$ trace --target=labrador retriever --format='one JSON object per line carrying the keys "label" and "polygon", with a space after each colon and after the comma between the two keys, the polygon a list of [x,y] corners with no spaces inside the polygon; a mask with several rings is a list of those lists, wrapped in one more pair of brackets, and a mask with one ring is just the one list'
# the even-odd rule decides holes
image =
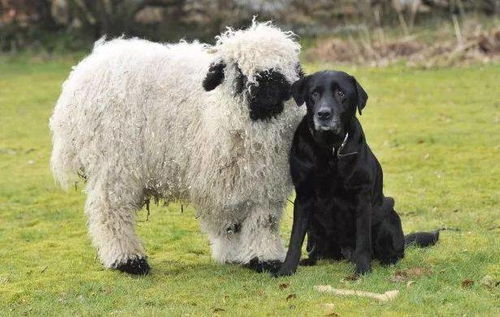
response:
{"label": "labrador retriever", "polygon": [[367,94],[355,78],[344,72],[332,71],[323,71],[302,78],[292,85],[292,95],[298,105],[306,104],[307,113],[296,130],[290,154],[291,175],[296,191],[296,198],[294,204],[294,218],[289,247],[285,261],[273,275],[278,276],[290,275],[295,272],[300,260],[302,246],[306,232],[308,237],[307,250],[310,257],[300,263],[306,265],[314,265],[318,259],[346,259],[354,263],[356,274],[363,274],[371,271],[372,258],[377,259],[384,265],[394,264],[404,256],[405,245],[412,243],[422,247],[435,244],[439,237],[439,231],[431,232],[420,232],[404,236],[400,218],[394,209],[394,200],[383,195],[383,173],[380,165],[367,143],[360,123],[356,117],[356,110],[360,115],[365,106],[368,98]]}

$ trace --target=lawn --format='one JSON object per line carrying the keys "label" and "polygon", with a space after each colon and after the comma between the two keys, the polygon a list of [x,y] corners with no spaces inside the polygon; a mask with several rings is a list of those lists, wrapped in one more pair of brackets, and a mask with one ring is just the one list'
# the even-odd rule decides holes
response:
{"label": "lawn", "polygon": [[[405,231],[451,227],[459,231],[443,231],[438,245],[427,249],[409,249],[405,258],[394,267],[382,267],[375,263],[373,273],[357,280],[349,280],[353,267],[349,263],[321,261],[316,267],[300,267],[296,276],[274,279],[265,274],[257,274],[236,265],[218,265],[211,261],[208,240],[200,231],[192,206],[185,207],[182,214],[179,205],[153,206],[148,222],[146,210],[139,211],[138,231],[145,244],[153,270],[149,276],[139,278],[102,268],[87,236],[83,206],[85,196],[82,187],[65,193],[55,185],[48,164],[51,146],[48,128],[48,120],[62,83],[74,63],[73,59],[39,60],[2,58],[0,65],[0,315],[97,315],[111,313],[117,315],[325,315],[335,313],[342,316],[359,314],[380,315],[495,315],[499,313],[500,247],[500,64],[436,70],[419,70],[395,66],[388,68],[347,68],[366,89],[370,97],[362,119],[369,143],[384,167],[386,194],[395,197]],[[328,284],[338,288],[379,292],[396,289],[401,291],[395,301],[384,303],[360,297],[336,297],[314,291],[313,285]],[[291,225],[291,206],[287,207],[282,226],[282,237],[287,241]],[[330,65],[305,65],[308,71],[334,67]]]}

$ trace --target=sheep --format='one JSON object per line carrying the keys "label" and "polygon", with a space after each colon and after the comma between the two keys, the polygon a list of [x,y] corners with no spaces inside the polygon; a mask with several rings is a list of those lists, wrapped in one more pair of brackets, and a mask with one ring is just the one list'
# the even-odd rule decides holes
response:
{"label": "sheep", "polygon": [[288,154],[294,131],[304,113],[289,100],[291,84],[302,75],[298,58],[300,47],[291,32],[284,32],[269,22],[254,22],[245,30],[228,29],[216,38],[216,45],[182,41],[176,44],[161,44],[135,38],[97,41],[92,52],[74,68],[65,82],[49,123],[53,144],[51,167],[56,180],[66,189],[81,176],[86,182],[85,212],[88,218],[89,233],[103,266],[134,274],[147,274],[150,269],[143,246],[135,232],[135,215],[149,197],[159,197],[167,202],[186,201],[195,205],[202,230],[208,234],[215,262],[243,264],[259,272],[276,267],[284,258],[285,252],[279,233],[279,224],[286,201],[292,190],[288,164]]}

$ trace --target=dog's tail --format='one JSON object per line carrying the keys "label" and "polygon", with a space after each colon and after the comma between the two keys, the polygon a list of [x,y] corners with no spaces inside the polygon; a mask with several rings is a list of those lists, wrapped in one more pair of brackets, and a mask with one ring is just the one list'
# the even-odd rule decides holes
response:
{"label": "dog's tail", "polygon": [[430,232],[420,232],[412,233],[405,235],[405,248],[409,246],[426,247],[430,246],[435,245],[439,238],[439,234],[441,229],[438,229],[438,230]]}
{"label": "dog's tail", "polygon": [[460,228],[447,227],[443,227],[434,231],[428,232],[418,232],[412,233],[405,235],[405,248],[410,246],[425,247],[431,246],[436,244],[439,238],[440,231],[448,230],[455,231],[460,231]]}

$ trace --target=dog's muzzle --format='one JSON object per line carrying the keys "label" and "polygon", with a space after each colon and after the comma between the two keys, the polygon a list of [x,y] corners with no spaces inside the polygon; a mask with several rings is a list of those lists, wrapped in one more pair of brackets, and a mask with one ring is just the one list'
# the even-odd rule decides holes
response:
{"label": "dog's muzzle", "polygon": [[318,131],[330,131],[334,133],[335,134],[340,134],[342,131],[342,126],[340,120],[337,119],[333,117],[329,117],[327,118],[316,115],[314,117],[314,122],[315,130]]}

